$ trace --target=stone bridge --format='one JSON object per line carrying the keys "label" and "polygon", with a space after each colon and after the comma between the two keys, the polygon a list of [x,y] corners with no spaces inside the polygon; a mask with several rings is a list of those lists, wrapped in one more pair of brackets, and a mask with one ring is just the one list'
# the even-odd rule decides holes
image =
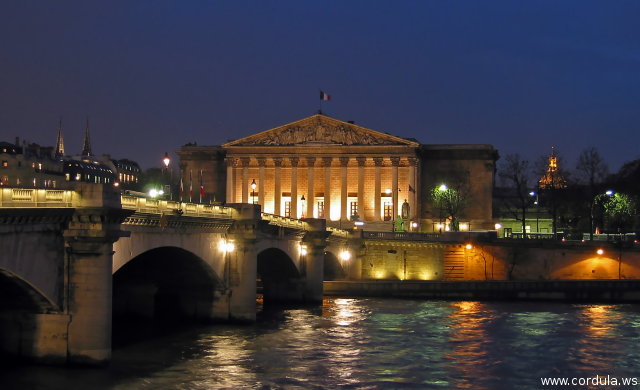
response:
{"label": "stone bridge", "polygon": [[211,205],[184,203],[122,195],[108,186],[80,184],[72,190],[53,190],[8,188],[0,189],[0,290],[0,349],[10,354],[45,361],[95,364],[108,361],[111,355],[112,321],[114,317],[140,317],[168,320],[183,318],[248,322],[256,320],[256,290],[262,291],[265,304],[272,302],[316,303],[322,301],[322,279],[344,276],[344,264],[349,254],[354,253],[354,242],[346,231],[327,228],[324,220],[297,220],[261,213],[258,205],[249,204]]}

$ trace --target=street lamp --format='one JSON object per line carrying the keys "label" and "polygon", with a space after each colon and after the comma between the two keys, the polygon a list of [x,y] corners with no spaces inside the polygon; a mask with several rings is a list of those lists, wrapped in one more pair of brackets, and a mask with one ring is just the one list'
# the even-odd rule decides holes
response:
{"label": "street lamp", "polygon": [[165,185],[165,189],[167,193],[169,193],[170,198],[172,201],[171,181],[171,177],[170,173],[169,168],[171,161],[170,157],[166,151],[162,161],[165,167],[165,171],[166,179],[168,184]]}
{"label": "street lamp", "polygon": [[306,200],[304,194],[301,197],[301,219],[303,219],[305,218]]}
{"label": "street lamp", "polygon": [[253,179],[251,185],[250,185],[252,190],[251,195],[252,199],[252,203],[255,204],[255,193],[256,183],[255,179]]}
{"label": "street lamp", "polygon": [[168,169],[169,165],[171,161],[170,156],[169,158],[168,152],[165,152],[165,154],[163,160],[162,160],[165,166],[165,169]]}
{"label": "street lamp", "polygon": [[[441,198],[438,203],[439,203],[439,222],[438,226],[440,233],[442,232],[443,224],[443,202]],[[438,191],[441,192],[445,192],[449,189],[447,185],[443,183],[438,187]]]}

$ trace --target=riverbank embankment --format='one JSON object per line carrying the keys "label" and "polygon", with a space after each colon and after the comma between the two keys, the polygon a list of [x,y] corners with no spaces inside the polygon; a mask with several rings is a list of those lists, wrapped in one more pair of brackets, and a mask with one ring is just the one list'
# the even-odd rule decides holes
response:
{"label": "riverbank embankment", "polygon": [[324,281],[324,296],[388,297],[403,298],[473,300],[538,300],[580,302],[640,302],[640,280],[633,280],[555,280],[533,281],[458,281],[454,282],[436,281],[367,280],[363,281]]}

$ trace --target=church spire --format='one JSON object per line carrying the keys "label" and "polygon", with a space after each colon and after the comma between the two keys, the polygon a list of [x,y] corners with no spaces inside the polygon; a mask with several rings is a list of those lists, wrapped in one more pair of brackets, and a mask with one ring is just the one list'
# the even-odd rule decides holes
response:
{"label": "church spire", "polygon": [[62,118],[60,118],[57,135],[57,138],[55,150],[55,158],[59,158],[64,156],[65,155],[64,146],[63,133]]}
{"label": "church spire", "polygon": [[81,154],[83,156],[87,156],[85,157],[91,156],[91,147],[90,143],[89,126],[89,121],[88,117],[86,121],[85,134],[83,144],[83,148]]}

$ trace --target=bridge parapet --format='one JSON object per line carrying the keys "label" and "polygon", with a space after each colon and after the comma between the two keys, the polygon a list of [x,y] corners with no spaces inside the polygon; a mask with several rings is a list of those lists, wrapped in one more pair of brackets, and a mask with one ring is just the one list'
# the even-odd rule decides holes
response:
{"label": "bridge parapet", "polygon": [[195,217],[218,218],[228,219],[237,217],[237,210],[233,208],[219,205],[199,204],[165,200],[153,199],[139,197],[126,195],[122,195],[121,200],[122,208],[142,213],[159,214],[170,214],[191,216]]}
{"label": "bridge parapet", "polygon": [[269,224],[306,231],[311,230],[309,224],[304,220],[287,217],[266,213],[260,213],[263,220],[269,221]]}
{"label": "bridge parapet", "polygon": [[74,191],[69,190],[51,189],[5,188],[4,188],[0,192],[0,207],[13,207],[20,208],[43,207],[49,208],[54,207],[73,207],[74,195]]}

